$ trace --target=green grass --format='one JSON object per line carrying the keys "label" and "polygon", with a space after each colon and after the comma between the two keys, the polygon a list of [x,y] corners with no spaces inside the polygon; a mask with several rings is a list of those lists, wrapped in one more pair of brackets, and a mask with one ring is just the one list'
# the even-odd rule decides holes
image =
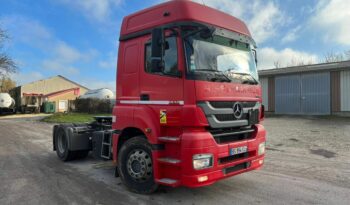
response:
{"label": "green grass", "polygon": [[43,122],[54,123],[80,123],[91,122],[95,119],[92,118],[95,116],[111,116],[111,114],[96,114],[78,113],[56,113],[54,114],[49,116],[42,119]]}

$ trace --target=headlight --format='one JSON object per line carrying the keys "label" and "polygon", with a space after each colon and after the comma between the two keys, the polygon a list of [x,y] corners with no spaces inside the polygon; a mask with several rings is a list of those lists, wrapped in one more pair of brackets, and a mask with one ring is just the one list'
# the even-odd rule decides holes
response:
{"label": "headlight", "polygon": [[193,165],[194,169],[199,170],[211,167],[213,166],[213,155],[211,154],[197,154],[193,156]]}
{"label": "headlight", "polygon": [[261,155],[265,153],[265,142],[261,143],[259,145],[258,151],[258,155]]}

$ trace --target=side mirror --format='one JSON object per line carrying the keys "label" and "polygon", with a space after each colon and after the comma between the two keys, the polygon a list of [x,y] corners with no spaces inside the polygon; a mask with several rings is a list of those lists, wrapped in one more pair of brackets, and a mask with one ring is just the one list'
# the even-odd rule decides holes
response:
{"label": "side mirror", "polygon": [[257,57],[257,53],[256,49],[252,49],[252,51],[254,55],[256,65],[257,67],[258,62]]}
{"label": "side mirror", "polygon": [[160,28],[156,28],[152,30],[151,52],[151,71],[154,72],[162,72],[164,66],[163,65],[163,61],[162,56],[163,58],[164,42],[164,34],[162,29]]}

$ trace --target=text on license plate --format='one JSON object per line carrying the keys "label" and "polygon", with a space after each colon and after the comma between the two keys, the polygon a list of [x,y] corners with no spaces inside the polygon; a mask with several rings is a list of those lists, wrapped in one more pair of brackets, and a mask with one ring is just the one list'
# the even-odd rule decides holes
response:
{"label": "text on license plate", "polygon": [[235,155],[243,153],[246,153],[248,149],[247,150],[247,146],[241,146],[243,147],[231,148],[230,151],[230,155]]}

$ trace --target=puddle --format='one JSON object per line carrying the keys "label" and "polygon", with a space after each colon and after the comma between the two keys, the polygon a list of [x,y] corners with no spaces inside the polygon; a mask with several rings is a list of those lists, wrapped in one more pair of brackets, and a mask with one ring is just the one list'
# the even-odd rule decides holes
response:
{"label": "puddle", "polygon": [[313,154],[322,156],[326,158],[334,158],[336,154],[337,153],[333,152],[323,149],[318,149],[314,150],[310,149],[310,152]]}
{"label": "puddle", "polygon": [[295,138],[291,138],[289,139],[290,141],[299,142],[299,140]]}
{"label": "puddle", "polygon": [[270,147],[266,147],[266,150],[274,151],[285,152],[282,150]]}
{"label": "puddle", "polygon": [[283,144],[281,143],[277,144],[274,146],[283,146]]}

